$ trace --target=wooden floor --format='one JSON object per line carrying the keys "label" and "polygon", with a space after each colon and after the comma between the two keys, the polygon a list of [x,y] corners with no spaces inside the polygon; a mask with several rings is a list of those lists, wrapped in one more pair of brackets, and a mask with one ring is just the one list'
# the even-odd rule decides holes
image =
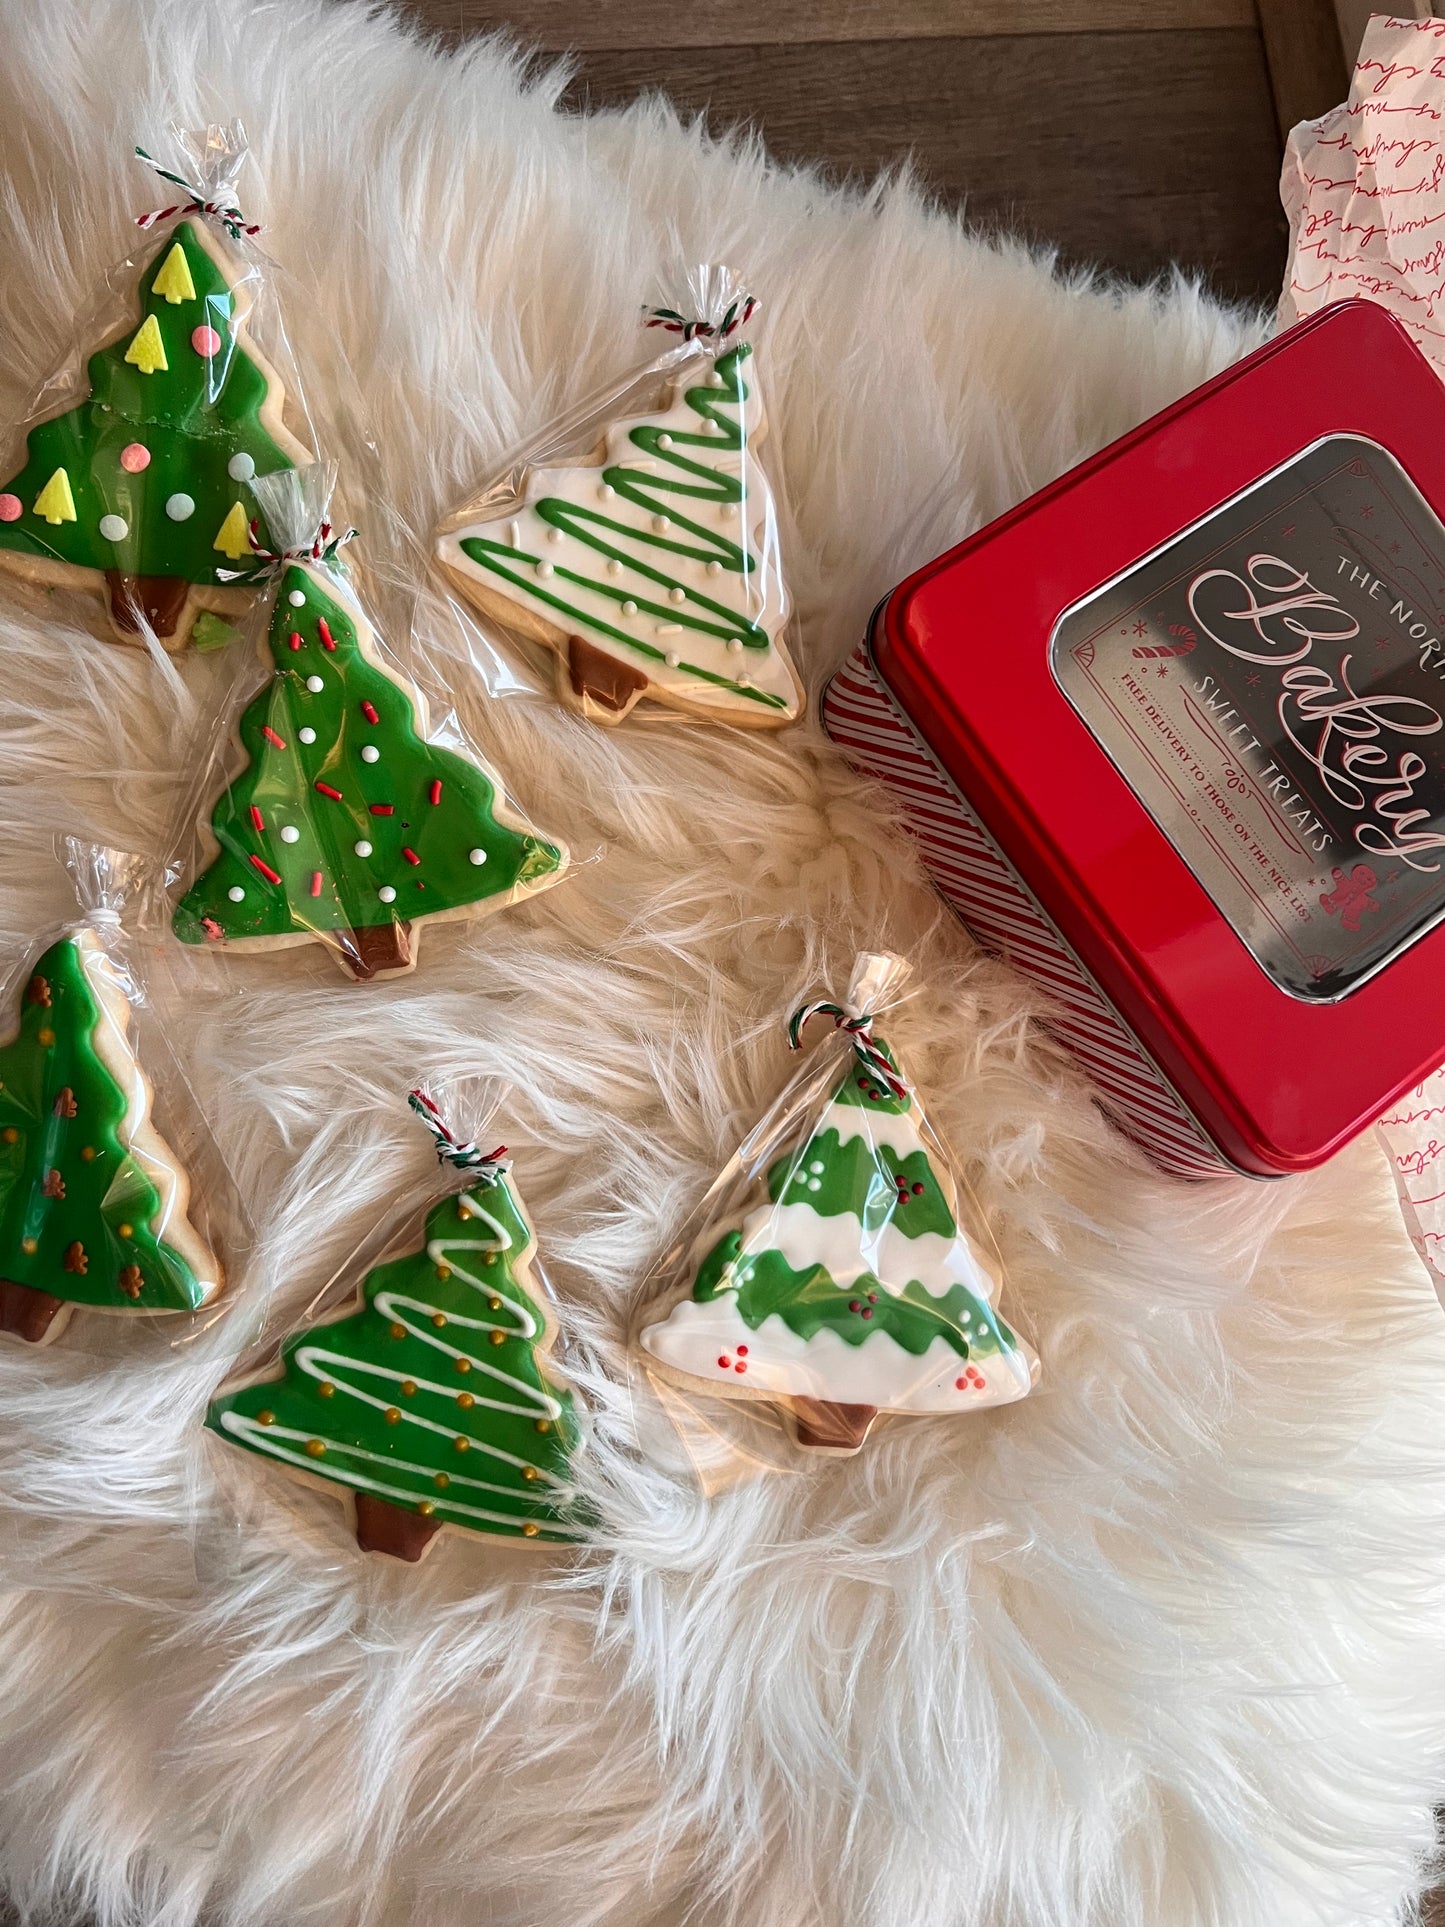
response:
{"label": "wooden floor", "polygon": [[1098,263],[1143,278],[1176,262],[1201,271],[1226,295],[1271,300],[1279,289],[1286,237],[1277,191],[1283,128],[1343,97],[1346,72],[1331,0],[739,0],[687,8],[672,0],[401,0],[403,10],[449,41],[502,26],[546,51],[574,51],[578,72],[569,97],[579,106],[619,104],[655,88],[720,129],[742,122],[757,126],[780,158],[821,161],[840,176],[869,176],[908,157],[929,189],[976,221],[1054,243],[1067,260]]}

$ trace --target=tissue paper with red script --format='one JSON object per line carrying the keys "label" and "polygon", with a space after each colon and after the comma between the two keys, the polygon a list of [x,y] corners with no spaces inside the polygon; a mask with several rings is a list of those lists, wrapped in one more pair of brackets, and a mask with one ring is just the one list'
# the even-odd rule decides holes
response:
{"label": "tissue paper with red script", "polygon": [[1284,327],[1344,297],[1366,297],[1390,309],[1445,377],[1445,20],[1410,21],[1376,16],[1366,28],[1347,101],[1317,120],[1300,123],[1289,135],[1280,190],[1291,229],[1290,251],[1279,315]]}

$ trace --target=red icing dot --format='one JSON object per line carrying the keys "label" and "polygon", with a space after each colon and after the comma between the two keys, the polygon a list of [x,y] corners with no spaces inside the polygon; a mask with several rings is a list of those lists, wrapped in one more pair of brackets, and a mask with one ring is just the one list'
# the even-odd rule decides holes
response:
{"label": "red icing dot", "polygon": [[17,520],[23,512],[23,504],[15,494],[9,492],[0,495],[0,521],[8,523]]}
{"label": "red icing dot", "polygon": [[968,1389],[969,1382],[966,1377],[958,1377],[955,1382],[955,1389],[962,1391]]}
{"label": "red icing dot", "polygon": [[750,1348],[745,1343],[736,1347],[739,1357],[746,1357]]}
{"label": "red icing dot", "polygon": [[289,646],[294,651],[299,651],[303,646],[303,639],[300,633],[294,631],[289,634]]}
{"label": "red icing dot", "polygon": [[730,1368],[732,1360],[727,1356],[721,1354],[717,1360],[719,1368],[726,1370]]}
{"label": "red icing dot", "polygon": [[867,1083],[865,1078],[861,1076],[856,1079],[857,1087],[861,1090],[867,1090]]}
{"label": "red icing dot", "polygon": [[915,1182],[911,1188],[913,1196],[919,1196],[923,1194],[924,1190],[924,1185],[920,1182]]}
{"label": "red icing dot", "polygon": [[215,356],[222,346],[220,335],[210,326],[202,324],[193,331],[191,337],[191,344],[196,354],[207,358]]}
{"label": "red icing dot", "polygon": [[869,1304],[876,1304],[877,1300],[877,1293],[870,1293],[867,1295]]}
{"label": "red icing dot", "polygon": [[748,1366],[743,1362],[738,1362],[734,1367],[735,1372],[740,1374],[746,1372]]}
{"label": "red icing dot", "polygon": [[861,1310],[861,1301],[856,1299],[849,1302],[849,1311],[856,1313]]}
{"label": "red icing dot", "polygon": [[861,1317],[866,1320],[872,1317],[873,1313],[871,1309],[866,1306],[861,1313]]}
{"label": "red icing dot", "polygon": [[143,444],[134,441],[122,449],[120,456],[120,464],[125,472],[134,474],[142,472],[148,467],[152,459],[150,450]]}
{"label": "red icing dot", "polygon": [[881,1098],[882,1094],[881,1090],[874,1088],[870,1088],[867,1092],[870,1101],[877,1101]]}

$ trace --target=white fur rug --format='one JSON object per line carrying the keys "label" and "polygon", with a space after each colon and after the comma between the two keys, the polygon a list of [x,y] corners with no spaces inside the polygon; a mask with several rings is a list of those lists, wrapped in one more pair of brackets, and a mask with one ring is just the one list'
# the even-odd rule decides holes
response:
{"label": "white fur rug", "polygon": [[[331,1508],[201,1434],[198,1418],[240,1324],[175,1352],[117,1336],[0,1362],[0,1879],[38,1922],[86,1905],[105,1923],[434,1927],[1282,1927],[1396,1922],[1420,1877],[1445,1737],[1445,1325],[1401,1230],[1383,1158],[1369,1141],[1309,1181],[1190,1188],[1152,1176],[1100,1125],[1074,1072],[1038,1034],[1031,995],[941,916],[882,805],[809,725],[770,741],[663,726],[603,732],[526,701],[490,706],[473,691],[466,715],[543,821],[607,855],[520,912],[429,934],[417,978],[367,992],[252,960],[218,1003],[176,1012],[175,1031],[263,1225],[261,1261],[241,1286],[294,1309],[377,1218],[435,1182],[399,1094],[416,1069],[502,1070],[515,1081],[504,1128],[572,1324],[598,1347],[591,1485],[609,1520],[609,1545],[572,1565],[445,1543],[420,1571],[358,1556]],[[899,575],[1238,354],[1258,326],[1185,288],[1115,296],[974,240],[899,184],[862,199],[705,141],[655,106],[586,123],[554,114],[559,84],[485,43],[444,59],[363,8],[302,0],[13,0],[0,13],[0,412],[10,420],[154,191],[128,150],[165,122],[243,116],[265,167],[245,196],[304,294],[291,322],[319,389],[342,356],[356,366],[394,503],[424,523],[490,458],[635,355],[634,313],[675,259],[735,261],[766,300],[765,356],[812,692]],[[855,948],[886,942],[916,955],[924,991],[892,1033],[994,1212],[1014,1279],[1009,1309],[1038,1337],[1045,1382],[1026,1404],[978,1420],[891,1424],[860,1459],[703,1500],[675,1464],[634,1465],[622,1331],[634,1281],[784,1071],[779,1016],[805,986],[842,982]],[[189,699],[154,665],[7,594],[0,601],[1,916],[9,961],[66,905],[49,842],[59,827],[146,848],[161,841]]]}

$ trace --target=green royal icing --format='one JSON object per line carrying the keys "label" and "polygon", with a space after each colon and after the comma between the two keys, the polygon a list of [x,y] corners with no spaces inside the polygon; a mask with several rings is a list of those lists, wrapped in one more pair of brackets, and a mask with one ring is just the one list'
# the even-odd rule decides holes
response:
{"label": "green royal icing", "polygon": [[[556,847],[497,822],[494,785],[476,763],[420,739],[412,696],[361,653],[354,616],[323,589],[316,575],[292,565],[283,573],[267,641],[276,674],[242,714],[238,733],[250,761],[217,800],[210,826],[222,852],[187,891],[175,910],[174,929],[186,943],[362,928],[412,921],[532,884],[561,866]],[[334,646],[328,650],[320,634],[323,621]],[[300,607],[288,600],[293,591],[306,598]],[[373,762],[361,754],[369,746],[379,753]]]}
{"label": "green royal icing", "polygon": [[[916,1276],[891,1276],[887,1283],[868,1271],[840,1286],[823,1262],[798,1270],[778,1250],[753,1248],[742,1256],[742,1232],[729,1230],[705,1256],[691,1292],[700,1304],[733,1293],[739,1316],[755,1331],[774,1313],[804,1341],[827,1325],[853,1347],[884,1331],[906,1351],[920,1357],[939,1336],[963,1359],[1017,1349],[1017,1340],[990,1305],[961,1282],[937,1296]],[[886,1228],[893,1239],[954,1238],[960,1230],[925,1150],[915,1145],[901,1155],[888,1146],[886,1127],[868,1136],[844,1136],[831,1124],[816,1133],[799,1149],[777,1160],[767,1172],[769,1195],[776,1205],[806,1205],[823,1220],[855,1219],[858,1249]],[[829,1101],[884,1116],[905,1116],[914,1109],[910,1096],[895,1097],[851,1059]],[[887,1045],[874,1039],[888,1063],[895,1064]]]}
{"label": "green royal icing", "polygon": [[[0,489],[22,505],[18,520],[0,522],[0,547],[98,570],[211,584],[226,559],[214,546],[222,525],[238,500],[249,520],[259,515],[248,487],[228,472],[234,457],[249,456],[258,475],[293,466],[259,421],[271,383],[240,345],[231,321],[234,299],[227,280],[185,221],[166,237],[140,283],[141,320],[89,359],[90,396],[78,406],[30,430],[25,466]],[[173,303],[151,289],[176,244],[184,253],[196,296]],[[124,358],[146,316],[153,316],[168,366],[148,374]],[[37,499],[61,468],[68,478],[77,519],[53,524],[34,511]],[[192,346],[192,334],[208,325],[221,339],[220,352],[208,358]],[[121,466],[121,451],[136,442],[150,452],[149,464],[135,474]],[[126,522],[126,535],[112,541],[101,534],[100,520],[111,514]],[[179,494],[190,498],[195,508],[180,521],[168,514],[166,504]]]}
{"label": "green royal icing", "polygon": [[[749,394],[740,369],[751,349],[745,342],[717,359],[721,385],[689,387],[684,400],[701,421],[715,424],[714,432],[666,431],[650,423],[633,427],[628,438],[657,468],[646,470],[615,463],[601,470],[597,480],[648,518],[646,525],[560,496],[544,497],[529,506],[541,520],[594,550],[601,560],[619,562],[628,575],[584,574],[553,558],[489,538],[466,536],[458,544],[467,557],[524,596],[651,661],[665,662],[666,650],[580,606],[567,589],[581,587],[618,605],[632,600],[640,615],[724,642],[737,637],[746,650],[767,651],[772,645],[766,630],[742,612],[667,573],[660,561],[637,557],[633,545],[704,564],[715,562],[727,573],[747,577],[758,565],[746,547],[692,519],[681,505],[737,505],[741,522],[746,493],[742,476],[718,467],[718,458],[742,455],[746,440],[744,423],[737,413]],[[683,660],[677,665],[700,679],[770,707],[785,708],[783,699],[768,691],[738,688],[735,679]],[[652,515],[666,515],[669,526],[664,532],[650,527]],[[535,568],[544,561],[552,566],[552,575],[539,579]],[[672,589],[682,590],[682,602],[668,598]],[[658,445],[665,432],[672,446]],[[651,587],[639,590],[637,576]]]}
{"label": "green royal icing", "polygon": [[568,1467],[578,1436],[573,1396],[547,1380],[538,1351],[545,1321],[519,1278],[535,1241],[505,1181],[446,1199],[426,1216],[424,1249],[373,1270],[362,1285],[363,1310],[289,1338],[282,1352],[283,1376],[214,1400],[206,1423],[219,1434],[258,1454],[415,1512],[425,1502],[435,1522],[508,1535],[570,1540]]}
{"label": "green royal icing", "polygon": [[157,1234],[162,1202],[158,1189],[126,1147],[127,1094],[95,1049],[96,1032],[107,1020],[90,982],[78,941],[67,937],[43,952],[22,992],[18,1035],[0,1050],[0,1277],[64,1300],[114,1310],[194,1309],[205,1296],[186,1262]]}

